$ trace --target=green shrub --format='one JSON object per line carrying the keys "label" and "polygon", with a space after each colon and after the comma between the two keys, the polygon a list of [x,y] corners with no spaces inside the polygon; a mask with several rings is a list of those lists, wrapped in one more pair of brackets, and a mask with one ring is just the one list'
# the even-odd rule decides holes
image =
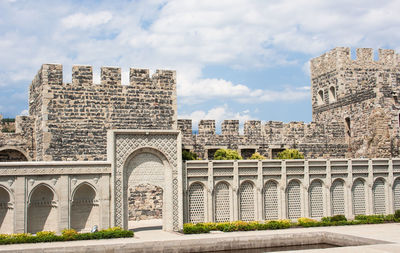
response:
{"label": "green shrub", "polygon": [[197,160],[198,157],[196,153],[186,150],[183,150],[182,153],[182,159],[183,161],[190,160]]}
{"label": "green shrub", "polygon": [[55,232],[49,231],[43,231],[39,232],[35,235],[28,234],[24,233],[18,234],[0,234],[0,245],[8,244],[27,243],[47,242],[62,241],[79,240],[102,239],[114,238],[131,237],[133,236],[133,232],[128,230],[124,230],[118,227],[115,227],[92,233],[78,233],[72,229],[64,229],[61,235],[56,235]]}
{"label": "green shrub", "polygon": [[390,215],[386,215],[384,218],[385,222],[386,221],[392,222],[395,221],[395,215],[393,214],[388,214]]}
{"label": "green shrub", "polygon": [[207,226],[206,226],[202,223],[193,224],[191,223],[185,223],[183,227],[183,232],[186,234],[196,234],[205,233],[209,233],[211,229]]}
{"label": "green shrub", "polygon": [[228,149],[219,149],[215,152],[214,156],[214,160],[242,160],[243,158],[239,155],[237,151],[232,150]]}
{"label": "green shrub", "polygon": [[278,153],[277,155],[277,159],[304,159],[304,155],[296,149],[286,149],[283,151]]}
{"label": "green shrub", "polygon": [[330,221],[334,222],[343,221],[347,221],[347,218],[343,215],[337,215],[330,217]]}
{"label": "green shrub", "polygon": [[267,158],[265,157],[259,153],[257,152],[256,152],[248,159],[253,160],[264,160]]}
{"label": "green shrub", "polygon": [[400,210],[396,210],[394,214],[394,218],[398,220],[400,219]]}

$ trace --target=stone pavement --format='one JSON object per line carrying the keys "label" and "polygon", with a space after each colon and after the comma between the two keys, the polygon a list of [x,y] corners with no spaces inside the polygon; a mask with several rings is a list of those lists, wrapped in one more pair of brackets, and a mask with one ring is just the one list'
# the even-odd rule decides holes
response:
{"label": "stone pavement", "polygon": [[[137,231],[134,238],[84,241],[46,243],[31,244],[9,245],[0,246],[0,253],[9,252],[72,252],[76,253],[81,252],[152,252],[180,252],[193,251],[203,249],[213,243],[221,244],[227,241],[234,243],[241,244],[255,238],[267,238],[270,240],[275,237],[280,239],[292,240],[301,242],[308,233],[308,240],[313,240],[313,235],[324,232],[334,233],[344,235],[345,238],[353,236],[365,238],[371,242],[375,240],[386,241],[387,243],[371,245],[309,250],[293,251],[285,251],[288,252],[338,252],[342,253],[349,252],[400,252],[400,224],[384,224],[368,225],[348,226],[330,227],[298,228],[282,230],[255,231],[222,233],[222,232],[194,235],[185,235],[177,233],[166,232],[159,229],[160,221],[150,223],[134,224],[133,229]],[[153,227],[145,227],[149,225],[153,225]]]}

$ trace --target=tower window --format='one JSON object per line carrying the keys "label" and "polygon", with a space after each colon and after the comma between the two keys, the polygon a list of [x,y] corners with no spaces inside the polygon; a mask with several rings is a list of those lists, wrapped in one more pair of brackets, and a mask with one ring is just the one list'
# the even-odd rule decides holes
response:
{"label": "tower window", "polygon": [[319,90],[318,93],[317,99],[317,103],[318,105],[322,105],[324,102],[324,94],[323,90]]}
{"label": "tower window", "polygon": [[333,87],[330,87],[329,92],[329,101],[331,102],[335,102],[336,100],[336,92],[335,87],[331,86]]}
{"label": "tower window", "polygon": [[351,124],[350,117],[346,117],[345,119],[346,127],[346,135],[349,137],[351,137]]}

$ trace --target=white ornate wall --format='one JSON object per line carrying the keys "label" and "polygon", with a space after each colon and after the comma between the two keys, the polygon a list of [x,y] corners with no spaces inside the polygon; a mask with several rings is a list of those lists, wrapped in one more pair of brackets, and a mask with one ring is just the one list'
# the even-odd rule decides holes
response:
{"label": "white ornate wall", "polygon": [[184,166],[184,172],[186,176],[185,192],[185,222],[212,222],[242,220],[292,219],[303,217],[319,218],[339,214],[343,214],[352,219],[356,214],[389,214],[400,208],[400,159],[341,159],[329,160],[319,159],[317,160],[276,160],[254,161],[249,160],[235,161],[187,161]]}
{"label": "white ornate wall", "polygon": [[0,231],[8,233],[19,233],[28,232],[35,233],[42,230],[60,231],[66,228],[75,228],[80,231],[90,230],[95,224],[102,228],[108,228],[110,224],[110,186],[111,164],[107,162],[11,162],[7,163],[0,163]]}
{"label": "white ornate wall", "polygon": [[[111,193],[113,198],[112,215],[111,223],[115,226],[120,226],[128,229],[128,213],[127,194],[129,187],[142,183],[149,183],[163,187],[163,229],[169,231],[177,231],[181,229],[183,225],[183,197],[182,186],[183,184],[181,154],[181,136],[180,131],[170,130],[110,130],[108,133],[108,160],[112,162],[112,182]],[[139,160],[146,156],[150,158],[153,162],[148,164],[151,168],[144,168],[134,164]],[[164,169],[164,174],[160,168],[161,162]]]}

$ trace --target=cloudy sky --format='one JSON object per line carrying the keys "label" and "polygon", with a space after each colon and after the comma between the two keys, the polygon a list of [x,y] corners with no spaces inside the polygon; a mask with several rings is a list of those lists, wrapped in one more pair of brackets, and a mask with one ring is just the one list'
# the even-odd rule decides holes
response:
{"label": "cloudy sky", "polygon": [[329,0],[183,0],[107,1],[40,1],[0,0],[0,114],[9,117],[26,113],[27,107],[28,86],[42,63],[63,63],[64,82],[71,81],[71,66],[77,64],[93,65],[94,69],[94,80],[99,82],[100,66],[121,66],[123,84],[127,84],[129,67],[177,70],[178,92],[178,118],[209,119],[238,119],[242,121],[249,119],[289,121],[311,121],[309,60],[336,46],[400,49],[400,1],[372,0],[357,1]]}

